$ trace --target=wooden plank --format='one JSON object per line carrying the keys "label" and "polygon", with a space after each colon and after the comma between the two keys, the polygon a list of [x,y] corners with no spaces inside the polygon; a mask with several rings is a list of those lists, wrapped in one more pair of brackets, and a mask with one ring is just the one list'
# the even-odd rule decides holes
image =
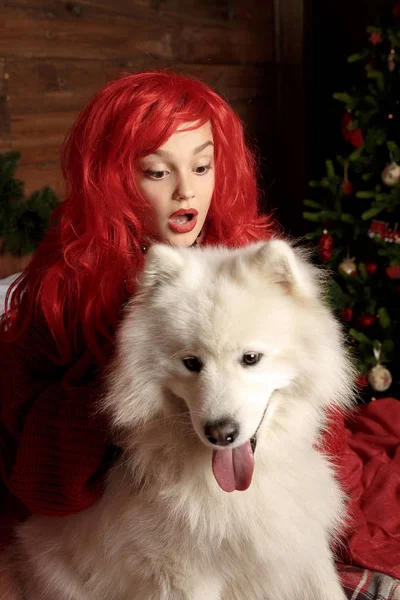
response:
{"label": "wooden plank", "polygon": [[12,150],[12,146],[11,139],[7,137],[3,136],[0,136],[0,152],[7,152],[11,150]]}
{"label": "wooden plank", "polygon": [[247,23],[227,26],[205,26],[186,24],[181,20],[147,16],[146,18],[120,16],[116,17],[97,13],[90,18],[54,18],[51,14],[43,11],[9,7],[1,10],[5,25],[0,40],[0,56],[41,57],[114,60],[119,58],[142,59],[148,56],[187,63],[220,62],[224,64],[269,62],[274,53],[273,36],[257,35],[247,27]]}
{"label": "wooden plank", "polygon": [[236,101],[243,100],[247,101],[259,96],[267,98],[274,97],[275,93],[276,68],[272,65],[211,65],[203,67],[201,66],[196,69],[187,67],[185,69],[187,73],[198,77],[204,81],[214,89],[218,93],[225,97],[231,103]]}
{"label": "wooden plank", "polygon": [[0,41],[0,56],[55,57],[86,59],[113,59],[121,57],[141,57],[149,54],[167,59],[174,58],[172,43],[177,36],[176,27],[165,23],[160,19],[146,19],[110,16],[102,14],[94,15],[91,19],[79,18],[54,18],[50,12],[9,7],[0,10],[4,25]]}
{"label": "wooden plank", "polygon": [[[76,18],[91,15],[95,12],[100,13],[133,16],[144,15],[144,11],[149,15],[156,15],[172,17],[179,17],[191,22],[226,22],[242,18],[242,11],[237,11],[237,0],[198,0],[80,0],[76,2],[66,2],[62,0],[5,0],[5,6],[12,7],[43,10],[52,14],[57,17],[62,17],[68,14]],[[272,11],[272,0],[267,0],[264,5],[270,6]],[[260,9],[255,12],[259,19]]]}
{"label": "wooden plank", "polygon": [[303,52],[304,48],[305,18],[305,2],[297,0],[275,0],[275,5],[276,43],[276,57],[278,63],[283,64],[298,65],[301,69],[304,59]]}
{"label": "wooden plank", "polygon": [[150,0],[151,8],[165,16],[177,18],[182,23],[217,25],[229,24],[233,29],[249,29],[253,32],[261,30],[265,38],[266,31],[273,36],[274,13],[274,0],[218,0],[218,3],[214,0]]}
{"label": "wooden plank", "polygon": [[0,96],[6,96],[7,94],[8,81],[7,64],[6,60],[4,57],[0,58]]}
{"label": "wooden plank", "polygon": [[[274,26],[275,11],[274,0],[237,0],[235,3],[233,15],[234,19],[243,23],[246,22],[246,26],[252,30],[252,31],[263,32],[264,36],[274,36]],[[268,23],[268,28],[265,27]]]}
{"label": "wooden plank", "polygon": [[233,64],[261,64],[271,62],[274,55],[274,42],[272,36],[257,36],[250,30],[245,27],[224,29],[213,27],[184,26],[181,32],[177,54],[178,58],[185,63],[204,63],[208,61],[212,63]]}
{"label": "wooden plank", "polygon": [[74,121],[76,114],[75,112],[65,112],[58,113],[57,112],[45,114],[11,115],[12,132],[14,140],[26,136],[28,131],[30,137],[34,139],[40,139],[42,135],[51,134],[58,135],[68,131]]}
{"label": "wooden plank", "polygon": [[130,15],[135,15],[141,9],[150,10],[150,0],[80,0],[76,1],[54,0],[5,0],[4,5],[8,7],[42,10],[53,14],[54,16],[61,17],[68,15],[79,18],[89,11],[103,12],[107,14]]}
{"label": "wooden plank", "polygon": [[[58,59],[37,59],[13,58],[8,60],[9,103],[13,114],[45,113],[80,110],[91,96],[107,82],[135,69],[135,65],[132,61],[110,62]],[[269,97],[275,93],[275,66],[233,65],[208,65],[175,65],[174,71],[201,79],[230,101],[252,98],[259,95]],[[152,60],[141,64],[139,68],[153,68],[157,65]]]}
{"label": "wooden plank", "polygon": [[164,67],[170,62],[156,60],[146,57],[142,60],[101,61],[55,58],[35,58],[18,57],[8,59],[9,85],[9,101],[14,113],[35,113],[56,111],[80,110],[91,96],[109,81],[129,72]]}
{"label": "wooden plank", "polygon": [[57,136],[45,135],[41,142],[38,140],[31,140],[27,138],[20,140],[16,139],[12,139],[10,149],[21,152],[21,165],[32,164],[40,164],[57,160],[60,162],[61,152],[61,148],[64,136],[55,137]]}
{"label": "wooden plank", "polygon": [[[275,74],[276,70],[274,65],[247,65],[225,64],[208,64],[163,63],[163,67],[171,67],[172,71],[176,73],[199,79],[208,85],[218,93],[224,94],[231,101],[240,98],[246,98],[251,97],[257,93],[268,94],[275,93],[271,88],[271,77],[276,78]],[[105,71],[107,80],[111,80],[125,73],[129,72],[132,65],[131,61],[124,63],[105,62]],[[148,65],[151,68],[156,65]]]}
{"label": "wooden plank", "polygon": [[180,16],[184,13],[187,18],[195,20],[220,21],[226,22],[230,21],[234,18],[235,8],[235,0],[210,0],[150,0],[150,5],[153,10],[159,11],[163,14]]}
{"label": "wooden plank", "polygon": [[56,113],[11,115],[12,148],[21,152],[22,155],[21,164],[32,164],[48,162],[59,160],[61,146],[76,117],[76,112],[62,112]]}
{"label": "wooden plank", "polygon": [[9,109],[7,99],[8,98],[4,96],[0,96],[0,150],[8,149],[10,146],[11,131],[10,122]]}
{"label": "wooden plank", "polygon": [[26,193],[28,195],[34,191],[42,189],[45,185],[51,187],[61,201],[64,196],[64,184],[59,163],[55,162],[50,163],[42,164],[26,164],[19,167],[16,172],[16,176],[24,181]]}
{"label": "wooden plank", "polygon": [[8,65],[9,81],[9,100],[11,109],[14,114],[44,113],[51,112],[74,111],[80,110],[85,104],[92,94],[105,84],[107,80],[103,62],[56,59],[39,59],[11,58]]}
{"label": "wooden plank", "polygon": [[11,133],[8,96],[8,83],[7,62],[5,58],[0,58],[0,151],[5,151],[11,149]]}

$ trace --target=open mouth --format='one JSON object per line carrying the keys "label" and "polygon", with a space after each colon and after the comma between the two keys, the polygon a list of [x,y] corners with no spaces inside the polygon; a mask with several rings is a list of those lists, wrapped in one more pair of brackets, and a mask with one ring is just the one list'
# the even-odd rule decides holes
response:
{"label": "open mouth", "polygon": [[192,231],[196,225],[197,221],[198,211],[195,209],[189,208],[187,209],[180,209],[171,215],[168,220],[168,224],[171,230],[177,233],[186,233]]}
{"label": "open mouth", "polygon": [[256,449],[257,443],[257,438],[255,434],[250,440],[251,448],[254,455],[254,453]]}

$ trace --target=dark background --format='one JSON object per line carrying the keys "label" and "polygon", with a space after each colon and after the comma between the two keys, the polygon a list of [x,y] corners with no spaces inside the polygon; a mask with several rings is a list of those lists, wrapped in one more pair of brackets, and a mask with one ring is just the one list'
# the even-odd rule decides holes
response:
{"label": "dark background", "polygon": [[[345,61],[350,54],[360,51],[367,42],[366,26],[373,24],[381,11],[394,5],[393,0],[304,0],[301,25],[293,16],[285,19],[281,34],[286,39],[297,39],[297,50],[283,57],[291,67],[297,61],[295,68],[283,67],[280,93],[281,97],[278,126],[276,134],[278,152],[275,169],[277,180],[270,190],[271,201],[277,207],[279,219],[286,230],[296,235],[303,235],[309,226],[301,217],[303,200],[308,194],[308,181],[313,178],[320,178],[324,173],[324,163],[327,158],[333,158],[337,153],[341,143],[340,120],[342,106],[332,98],[333,93],[347,90],[351,87],[354,70]],[[276,4],[287,10],[286,1],[280,0]],[[294,7],[298,2],[287,2]]]}

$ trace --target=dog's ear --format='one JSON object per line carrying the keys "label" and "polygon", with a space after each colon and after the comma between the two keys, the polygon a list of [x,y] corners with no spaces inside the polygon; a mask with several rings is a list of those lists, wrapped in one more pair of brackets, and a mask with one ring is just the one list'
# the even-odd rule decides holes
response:
{"label": "dog's ear", "polygon": [[316,273],[309,263],[304,252],[298,249],[294,250],[289,243],[283,240],[275,239],[265,243],[257,249],[253,257],[254,264],[263,269],[266,274],[273,279],[274,283],[278,284],[288,293],[295,296],[302,297],[315,298],[319,293],[318,286],[316,280]]}
{"label": "dog's ear", "polygon": [[147,293],[166,283],[170,283],[176,279],[181,272],[184,265],[184,260],[182,255],[178,249],[165,244],[153,244],[149,250],[146,256],[144,268],[140,280],[141,292]]}

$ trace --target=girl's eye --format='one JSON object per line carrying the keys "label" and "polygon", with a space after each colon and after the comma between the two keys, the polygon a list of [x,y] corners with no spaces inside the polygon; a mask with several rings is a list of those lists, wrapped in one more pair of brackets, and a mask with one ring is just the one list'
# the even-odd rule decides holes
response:
{"label": "girl's eye", "polygon": [[195,169],[195,173],[199,175],[203,175],[207,173],[211,168],[211,165],[202,165],[204,166],[200,166]]}
{"label": "girl's eye", "polygon": [[145,170],[145,175],[152,179],[158,179],[156,180],[163,179],[164,179],[168,172],[166,171],[155,171],[147,170],[146,172]]}

